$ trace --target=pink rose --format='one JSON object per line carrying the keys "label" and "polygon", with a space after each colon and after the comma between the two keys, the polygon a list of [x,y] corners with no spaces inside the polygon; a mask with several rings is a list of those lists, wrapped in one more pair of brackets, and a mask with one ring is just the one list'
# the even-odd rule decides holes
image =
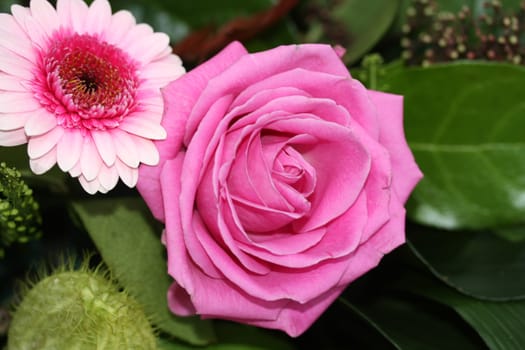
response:
{"label": "pink rose", "polygon": [[170,309],[178,315],[199,315],[204,318],[222,318],[264,327],[280,329],[295,337],[304,332],[351,282],[377,265],[383,256],[404,242],[405,202],[421,174],[405,141],[402,122],[402,97],[367,90],[351,76],[333,48],[325,44],[284,46],[250,55],[240,43],[232,43],[219,54],[169,85],[163,92],[166,106],[163,122],[169,139],[157,143],[161,157],[159,167],[141,167],[138,188],[155,216],[164,222],[169,272],[175,280],[168,294]]}

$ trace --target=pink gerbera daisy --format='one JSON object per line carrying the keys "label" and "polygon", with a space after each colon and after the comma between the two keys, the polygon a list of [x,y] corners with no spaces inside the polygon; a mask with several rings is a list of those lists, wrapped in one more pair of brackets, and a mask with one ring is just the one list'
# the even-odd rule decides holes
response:
{"label": "pink gerbera daisy", "polygon": [[129,11],[120,11],[113,15],[108,0],[95,0],[89,7],[82,0],[58,0],[55,8],[46,0],[31,0],[29,8],[12,5],[12,15],[0,13],[0,146],[12,146],[27,143],[31,169],[35,174],[43,174],[57,163],[61,170],[77,177],[85,190],[92,194],[98,191],[105,193],[113,188],[120,178],[128,187],[136,186],[139,164],[156,165],[159,159],[153,140],[165,139],[166,133],[160,124],[163,111],[161,88],[184,73],[180,58],[171,53],[168,35],[156,33],[146,24],[137,24]]}

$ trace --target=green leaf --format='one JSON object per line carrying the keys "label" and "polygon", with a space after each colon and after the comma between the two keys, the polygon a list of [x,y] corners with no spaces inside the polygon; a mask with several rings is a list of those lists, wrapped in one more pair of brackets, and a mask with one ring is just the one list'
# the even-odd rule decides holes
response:
{"label": "green leaf", "polygon": [[432,350],[451,349],[472,350],[480,348],[480,341],[474,332],[469,328],[451,311],[436,303],[416,298],[410,298],[391,295],[387,296],[383,295],[371,298],[365,302],[361,302],[354,304],[344,299],[345,304],[351,310],[360,314],[379,330],[393,345],[397,349],[419,349]]}
{"label": "green leaf", "polygon": [[255,52],[272,49],[273,48],[280,45],[286,45],[298,43],[298,38],[297,29],[294,23],[289,19],[281,19],[278,23],[251,39],[243,43],[249,52]]}
{"label": "green leaf", "polygon": [[148,0],[134,0],[132,4],[126,0],[113,0],[112,4],[113,10],[122,9],[126,9],[131,11],[137,18],[137,22],[144,22],[150,24],[155,30],[164,32],[169,35],[171,39],[174,43],[179,41],[187,35],[191,30],[209,26],[219,26],[238,17],[244,17],[257,12],[266,10],[272,6],[273,1],[269,0],[220,0],[222,1],[208,0],[178,1]]}
{"label": "green leaf", "polygon": [[12,1],[1,1],[0,4],[0,12],[5,13],[9,13],[11,12],[10,9],[13,4],[19,4],[23,1],[19,0],[19,1],[14,0],[10,0]]}
{"label": "green leaf", "polygon": [[342,22],[351,36],[350,46],[346,47],[347,51],[344,57],[346,63],[350,64],[354,62],[371,49],[382,37],[391,25],[399,8],[400,0],[391,0],[387,1],[381,0],[369,0],[365,1],[359,0],[348,0],[346,1],[341,1],[339,6],[334,6],[333,13],[334,20]]}
{"label": "green leaf", "polygon": [[407,139],[417,161],[425,176],[416,189],[408,206],[409,216],[420,223],[443,228],[483,228],[517,224],[525,221],[525,138],[522,133],[525,128],[525,103],[523,99],[523,86],[525,82],[525,68],[499,63],[460,63],[440,65],[425,68],[395,69],[384,78],[391,91],[405,96],[405,130]]}
{"label": "green leaf", "polygon": [[214,350],[265,350],[269,349],[274,350],[289,350],[293,349],[290,342],[287,341],[283,333],[277,333],[277,331],[269,331],[249,326],[222,321],[218,321],[215,325],[217,336],[217,343],[203,347],[194,347],[177,343],[160,337],[158,344],[160,350],[189,350],[193,349]]}
{"label": "green leaf", "polygon": [[328,41],[332,44],[339,44],[344,46],[347,51],[343,58],[347,64],[354,63],[372,48],[383,36],[392,24],[395,17],[398,11],[400,0],[369,0],[365,1],[359,0],[346,0],[342,1],[322,0],[318,0],[309,2],[311,6],[320,8],[317,13],[328,10],[329,21],[320,17],[319,22],[315,22],[311,24],[312,28],[307,35],[306,40],[311,42]]}
{"label": "green leaf", "polygon": [[408,233],[408,244],[413,251],[426,266],[441,280],[462,293],[484,299],[500,300],[519,299],[525,299],[525,241],[512,242],[490,232],[452,232],[437,230],[416,226],[409,226]]}
{"label": "green leaf", "polygon": [[516,226],[504,227],[496,228],[494,233],[503,238],[511,242],[522,243],[525,241],[525,225],[520,225]]}
{"label": "green leaf", "polygon": [[104,260],[119,281],[144,307],[146,312],[152,319],[153,323],[163,331],[185,341],[198,345],[207,344],[215,338],[209,321],[202,321],[195,317],[181,318],[175,316],[168,310],[166,294],[172,280],[167,273],[164,248],[157,233],[154,222],[142,200],[137,198],[125,198],[115,199],[105,198],[101,200],[78,201],[73,204],[73,208],[80,218]]}
{"label": "green leaf", "polygon": [[368,319],[354,309],[349,309],[340,296],[318,319],[317,319],[307,331],[293,341],[297,348],[302,350],[333,349],[395,349],[395,347],[382,331],[377,327]]}
{"label": "green leaf", "polygon": [[470,297],[464,295],[444,286],[435,280],[423,280],[420,275],[417,279],[406,279],[404,282],[405,287],[413,292],[452,307],[457,313],[477,331],[490,349],[497,350],[522,349],[525,339],[525,301],[517,301],[499,302],[483,301]]}

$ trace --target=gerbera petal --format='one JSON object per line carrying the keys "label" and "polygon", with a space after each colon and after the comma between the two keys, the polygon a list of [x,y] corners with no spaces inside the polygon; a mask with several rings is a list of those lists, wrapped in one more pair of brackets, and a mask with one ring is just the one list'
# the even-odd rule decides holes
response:
{"label": "gerbera petal", "polygon": [[71,5],[71,1],[61,0],[57,0],[56,7],[56,9],[60,25],[63,27],[70,27],[71,25],[70,17],[71,9],[70,11]]}
{"label": "gerbera petal", "polygon": [[39,158],[50,151],[54,147],[64,134],[64,129],[60,127],[56,127],[47,133],[42,135],[30,138],[28,142],[28,154],[30,158],[34,159]]}
{"label": "gerbera petal", "polygon": [[165,130],[160,124],[160,122],[156,122],[149,119],[139,114],[132,117],[130,116],[124,119],[119,128],[130,133],[136,135],[146,138],[157,140],[161,140],[165,139],[167,135]]}
{"label": "gerbera petal", "polygon": [[113,189],[116,185],[118,181],[119,178],[119,174],[115,166],[108,167],[104,165],[102,165],[99,172],[98,177],[100,183],[105,189],[109,190]]}
{"label": "gerbera petal", "polygon": [[105,38],[108,43],[112,44],[116,44],[120,43],[123,37],[136,23],[135,19],[130,12],[125,10],[122,10],[117,12],[112,16],[110,25],[104,32]]}
{"label": "gerbera petal", "polygon": [[23,128],[20,128],[20,129],[8,131],[1,131],[0,129],[0,146],[15,146],[23,144],[27,142],[27,137],[25,133]]}
{"label": "gerbera petal", "polygon": [[33,68],[33,64],[24,58],[13,53],[9,50],[3,47],[0,47],[0,71],[4,72],[10,75],[12,75],[28,80],[33,79],[34,75],[32,71],[34,67]]}
{"label": "gerbera petal", "polygon": [[26,113],[6,114],[0,113],[0,131],[8,131],[23,128],[30,116],[30,114]]}
{"label": "gerbera petal", "polygon": [[76,162],[78,163],[69,170],[69,174],[73,177],[78,177],[82,175],[81,166],[80,167],[80,162]]}
{"label": "gerbera petal", "polygon": [[154,166],[158,164],[160,156],[158,151],[155,145],[151,140],[139,137],[133,137],[133,141],[136,145],[138,152],[140,162],[147,165]]}
{"label": "gerbera petal", "polygon": [[102,131],[93,131],[91,134],[94,142],[101,157],[104,162],[107,166],[113,166],[115,162],[116,158],[116,151],[113,140],[110,134],[106,132]]}
{"label": "gerbera petal", "polygon": [[100,184],[98,180],[88,181],[82,176],[79,176],[79,181],[85,191],[90,194],[94,194],[99,190],[100,186]]}
{"label": "gerbera petal", "polygon": [[[160,60],[162,61],[153,62],[149,64],[141,70],[141,77],[146,80],[155,79],[162,79],[171,72],[172,72],[175,67],[179,67],[180,71],[184,69],[180,66],[180,59],[176,56],[168,56],[167,58]],[[178,76],[184,72],[177,71],[177,72],[172,73]]]}
{"label": "gerbera petal", "polygon": [[20,27],[25,33],[27,33],[27,29],[25,25],[26,21],[25,19],[26,17],[31,15],[29,8],[27,8],[17,4],[15,4],[11,6],[11,10],[12,16]]}
{"label": "gerbera petal", "polygon": [[32,117],[29,118],[25,127],[26,134],[29,136],[36,136],[41,135],[56,127],[57,123],[56,117],[45,109],[38,109],[30,113]]}
{"label": "gerbera petal", "polygon": [[111,6],[107,0],[95,0],[90,6],[88,12],[85,23],[85,28],[86,32],[90,34],[94,34],[99,35],[110,24],[111,18]]}
{"label": "gerbera petal", "polygon": [[38,109],[42,106],[34,99],[30,93],[20,92],[2,92],[0,95],[0,111],[3,113],[13,113],[33,111]]}
{"label": "gerbera petal", "polygon": [[137,41],[141,41],[146,40],[149,36],[153,34],[153,28],[147,24],[141,23],[131,28],[125,35],[122,39],[123,40],[119,43],[119,47],[123,48],[127,53],[130,46]]}
{"label": "gerbera petal", "polygon": [[130,135],[126,133],[119,130],[115,130],[111,133],[113,138],[118,158],[128,166],[134,168],[138,167],[139,163],[138,152],[135,145],[132,140]]}
{"label": "gerbera petal", "polygon": [[138,40],[133,43],[127,48],[127,52],[133,57],[139,61],[143,63],[148,63],[163,52],[165,48],[169,45],[170,39],[166,34],[162,33],[154,33],[146,40]]}
{"label": "gerbera petal", "polygon": [[11,11],[14,17],[17,22],[24,30],[31,40],[32,44],[40,48],[44,47],[48,36],[45,31],[42,27],[32,16],[31,11],[27,8],[15,4],[11,7]]}
{"label": "gerbera petal", "polygon": [[53,167],[56,163],[56,154],[55,150],[50,150],[50,151],[38,158],[30,159],[30,167],[33,172],[34,173],[38,175],[42,174],[46,172]]}
{"label": "gerbera petal", "polygon": [[27,36],[22,29],[11,15],[1,13],[0,16],[0,46],[1,46],[26,58],[32,60],[35,58],[35,52],[32,46],[29,41]]}
{"label": "gerbera petal", "polygon": [[69,171],[79,160],[80,156],[82,152],[83,141],[83,137],[80,130],[75,129],[66,131],[57,144],[57,162],[61,170],[65,172]]}
{"label": "gerbera petal", "polygon": [[47,35],[47,36],[51,36],[54,31],[58,28],[59,24],[59,20],[56,11],[52,5],[48,1],[44,0],[31,0],[30,5],[31,14],[34,19],[38,22],[43,30]]}
{"label": "gerbera petal", "polygon": [[27,91],[26,87],[24,87],[21,83],[20,79],[14,76],[0,72],[0,90],[9,91],[23,92]]}
{"label": "gerbera petal", "polygon": [[[88,8],[87,4],[81,0],[71,0],[68,8],[69,12],[69,26],[71,26],[75,32],[84,33],[85,21],[87,16]],[[62,2],[66,2],[66,0],[61,0]]]}
{"label": "gerbera petal", "polygon": [[90,181],[94,180],[97,176],[102,165],[102,160],[99,154],[96,146],[92,138],[86,137],[83,144],[82,153],[80,160],[81,171],[86,180]]}
{"label": "gerbera petal", "polygon": [[115,163],[115,166],[121,179],[127,186],[131,188],[135,186],[137,182],[138,178],[138,169],[134,168],[131,168],[124,163],[117,159]]}

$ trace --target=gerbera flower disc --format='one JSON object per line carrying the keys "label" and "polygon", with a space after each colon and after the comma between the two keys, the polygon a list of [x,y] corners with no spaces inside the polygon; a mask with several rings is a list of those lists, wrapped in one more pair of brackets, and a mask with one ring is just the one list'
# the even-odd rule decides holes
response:
{"label": "gerbera flower disc", "polygon": [[153,141],[164,139],[167,134],[160,124],[163,111],[163,101],[160,89],[185,72],[179,57],[171,53],[168,35],[155,32],[147,24],[137,24],[132,14],[126,10],[113,13],[108,0],[96,0],[89,6],[81,0],[58,0],[55,8],[45,0],[31,0],[29,8],[13,4],[11,14],[0,14],[0,146],[12,146],[27,143],[31,169],[38,174],[44,173],[56,164],[64,171],[77,178],[88,193],[106,192],[112,189],[120,179],[131,188],[137,183],[139,164],[156,165],[159,159],[158,152]]}

